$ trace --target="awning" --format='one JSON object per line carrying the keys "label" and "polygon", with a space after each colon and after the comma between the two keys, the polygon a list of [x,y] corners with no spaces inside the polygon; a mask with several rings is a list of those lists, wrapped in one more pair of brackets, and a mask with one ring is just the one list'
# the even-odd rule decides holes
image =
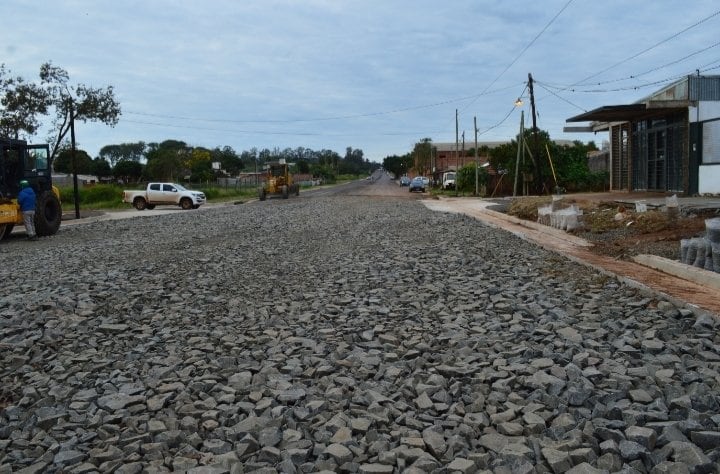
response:
{"label": "awning", "polygon": [[664,116],[673,115],[687,110],[687,107],[667,107],[657,106],[653,102],[649,108],[644,102],[640,104],[616,105],[604,106],[582,114],[567,119],[566,122],[585,122],[589,121],[602,122],[625,122],[636,121]]}

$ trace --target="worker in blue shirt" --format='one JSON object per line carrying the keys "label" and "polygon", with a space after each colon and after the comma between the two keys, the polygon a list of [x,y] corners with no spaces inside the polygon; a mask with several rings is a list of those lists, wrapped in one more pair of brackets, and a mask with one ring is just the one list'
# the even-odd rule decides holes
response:
{"label": "worker in blue shirt", "polygon": [[20,183],[21,190],[18,195],[17,200],[21,210],[25,227],[27,232],[27,238],[34,241],[38,239],[35,229],[34,223],[36,204],[36,195],[28,181],[22,180]]}

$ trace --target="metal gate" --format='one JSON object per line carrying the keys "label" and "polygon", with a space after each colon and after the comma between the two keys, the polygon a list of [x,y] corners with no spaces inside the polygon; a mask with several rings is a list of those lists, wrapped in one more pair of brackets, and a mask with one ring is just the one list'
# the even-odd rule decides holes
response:
{"label": "metal gate", "polygon": [[684,121],[677,116],[658,119],[640,121],[633,123],[633,132],[632,189],[639,191],[668,191],[683,192],[683,147],[685,131]]}

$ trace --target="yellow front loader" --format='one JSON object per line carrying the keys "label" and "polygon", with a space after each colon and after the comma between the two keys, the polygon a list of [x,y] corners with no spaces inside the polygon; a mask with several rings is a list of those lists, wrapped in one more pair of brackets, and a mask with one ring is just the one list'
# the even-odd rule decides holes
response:
{"label": "yellow front loader", "polygon": [[46,236],[53,235],[59,230],[62,214],[59,191],[52,183],[52,176],[48,145],[28,145],[25,141],[0,138],[0,239],[8,237],[16,225],[23,225],[22,213],[17,202],[17,196],[20,190],[20,181],[26,180],[34,190],[37,197],[35,216],[35,223],[36,231],[39,236]]}

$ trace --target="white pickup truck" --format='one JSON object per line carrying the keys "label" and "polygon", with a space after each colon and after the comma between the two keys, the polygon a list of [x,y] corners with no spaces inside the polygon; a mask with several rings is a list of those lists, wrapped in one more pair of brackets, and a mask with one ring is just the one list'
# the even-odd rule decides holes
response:
{"label": "white pickup truck", "polygon": [[197,191],[189,190],[178,184],[174,183],[149,183],[146,190],[140,191],[135,191],[127,190],[123,191],[123,202],[132,204],[137,210],[152,209],[157,205],[177,205],[186,210],[191,209],[197,209],[200,205],[205,203],[206,199],[204,193]]}

